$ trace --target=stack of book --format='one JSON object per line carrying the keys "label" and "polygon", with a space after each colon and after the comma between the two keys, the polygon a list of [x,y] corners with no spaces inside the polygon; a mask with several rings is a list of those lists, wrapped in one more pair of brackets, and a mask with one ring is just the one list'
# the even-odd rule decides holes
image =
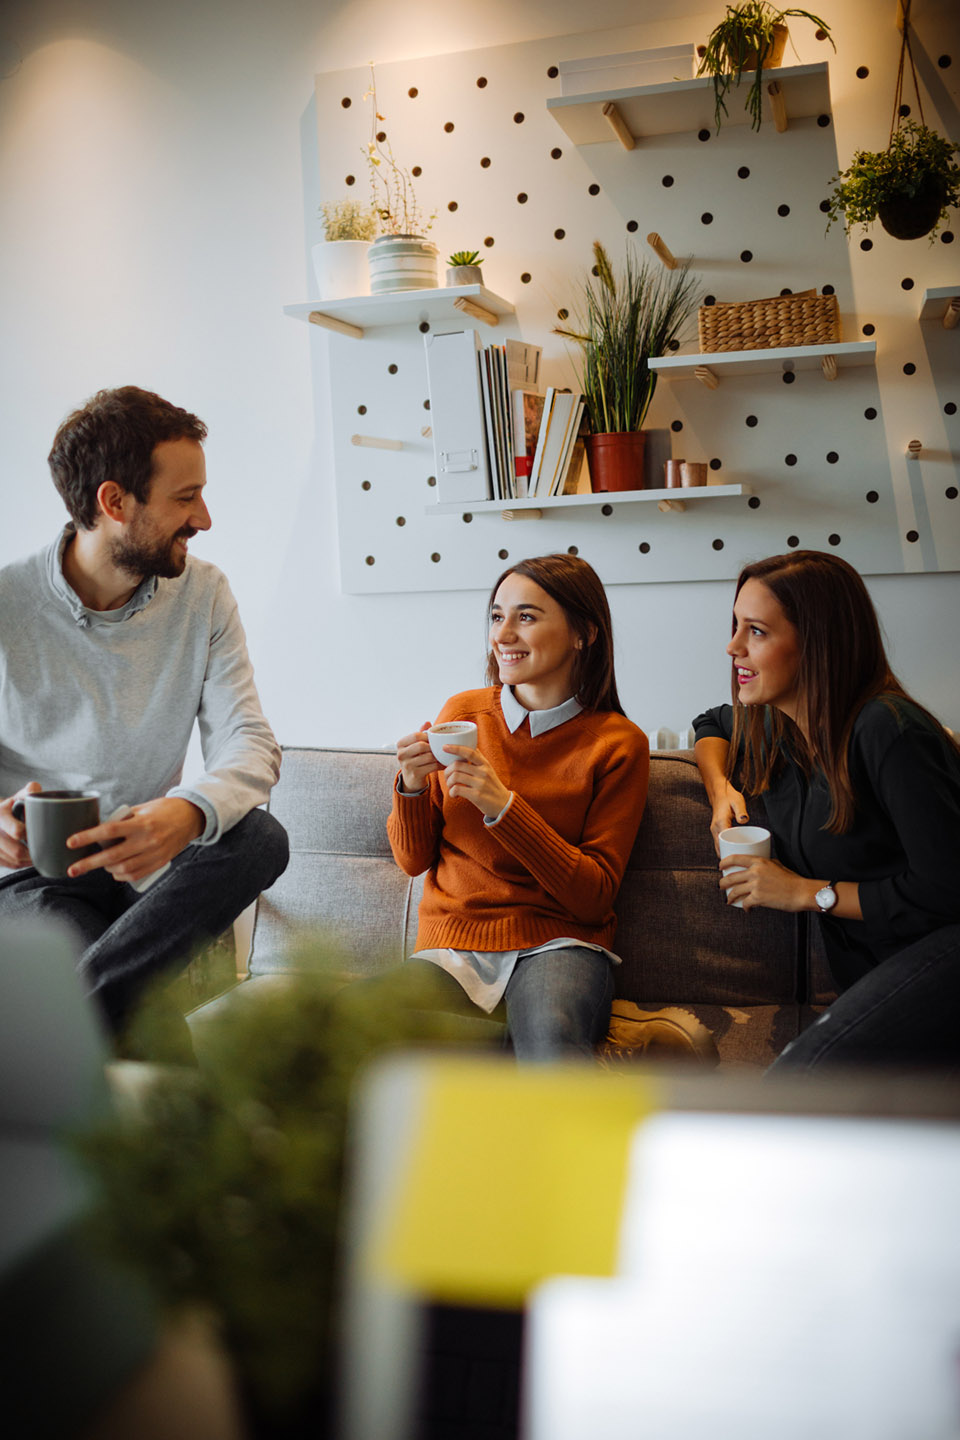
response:
{"label": "stack of book", "polygon": [[553,496],[577,490],[584,459],[583,420],[583,395],[550,387],[543,395],[538,388],[541,347],[508,340],[504,346],[490,345],[478,350],[478,354],[492,498],[503,500]]}

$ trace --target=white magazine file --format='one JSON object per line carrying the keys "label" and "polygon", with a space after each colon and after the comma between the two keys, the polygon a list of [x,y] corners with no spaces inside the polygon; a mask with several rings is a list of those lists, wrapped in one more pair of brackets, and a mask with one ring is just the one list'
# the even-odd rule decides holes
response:
{"label": "white magazine file", "polygon": [[448,333],[431,332],[424,337],[427,374],[437,472],[437,503],[468,503],[492,498],[479,365],[481,344],[477,331],[471,329]]}

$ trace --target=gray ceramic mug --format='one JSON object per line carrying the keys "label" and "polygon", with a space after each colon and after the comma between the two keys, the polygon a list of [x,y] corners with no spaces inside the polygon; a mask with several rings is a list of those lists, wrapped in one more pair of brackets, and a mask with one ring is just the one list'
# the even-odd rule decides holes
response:
{"label": "gray ceramic mug", "polygon": [[26,823],[27,843],[33,865],[46,878],[66,878],[69,866],[81,858],[98,852],[100,847],[95,844],[77,849],[67,849],[66,840],[77,832],[99,824],[99,792],[82,790],[51,790],[37,792],[20,798],[13,806],[14,817]]}

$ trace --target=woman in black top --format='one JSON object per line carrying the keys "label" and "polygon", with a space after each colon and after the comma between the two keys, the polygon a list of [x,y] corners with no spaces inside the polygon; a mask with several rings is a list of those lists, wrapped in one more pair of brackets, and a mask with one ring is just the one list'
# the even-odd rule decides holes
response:
{"label": "woman in black top", "polygon": [[[763,793],[776,859],[732,855],[721,862],[720,884],[729,903],[818,913],[839,998],[817,1022],[784,1050],[774,1068],[803,1068],[839,1062],[882,1062],[960,1070],[960,750],[942,726],[909,696],[889,669],[872,603],[858,572],[834,554],[799,550],[747,566],[738,578],[731,642],[733,702],[697,717],[695,755],[713,808],[712,834],[748,820],[746,794]],[[739,769],[742,792],[731,780]]]}

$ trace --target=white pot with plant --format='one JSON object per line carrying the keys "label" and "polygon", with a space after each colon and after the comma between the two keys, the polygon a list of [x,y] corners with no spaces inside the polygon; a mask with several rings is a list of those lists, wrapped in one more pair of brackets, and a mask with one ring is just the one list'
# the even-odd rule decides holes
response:
{"label": "white pot with plant", "polygon": [[366,153],[371,176],[372,207],[378,216],[383,233],[370,246],[369,255],[370,292],[374,294],[409,290],[437,288],[438,283],[438,253],[435,245],[425,238],[435,218],[435,213],[424,219],[415,193],[414,173],[396,163],[385,127],[384,117],[378,110],[374,68],[371,64],[371,84],[366,96],[372,103],[371,137]]}
{"label": "white pot with plant", "polygon": [[477,251],[457,251],[450,255],[447,262],[446,285],[452,287],[471,285],[479,285],[483,283],[481,270],[482,258]]}
{"label": "white pot with plant", "polygon": [[377,233],[377,216],[370,206],[350,198],[336,202],[324,202],[320,208],[326,238],[312,247],[313,262],[320,298],[324,300],[336,300],[370,294],[368,259],[369,248]]}

